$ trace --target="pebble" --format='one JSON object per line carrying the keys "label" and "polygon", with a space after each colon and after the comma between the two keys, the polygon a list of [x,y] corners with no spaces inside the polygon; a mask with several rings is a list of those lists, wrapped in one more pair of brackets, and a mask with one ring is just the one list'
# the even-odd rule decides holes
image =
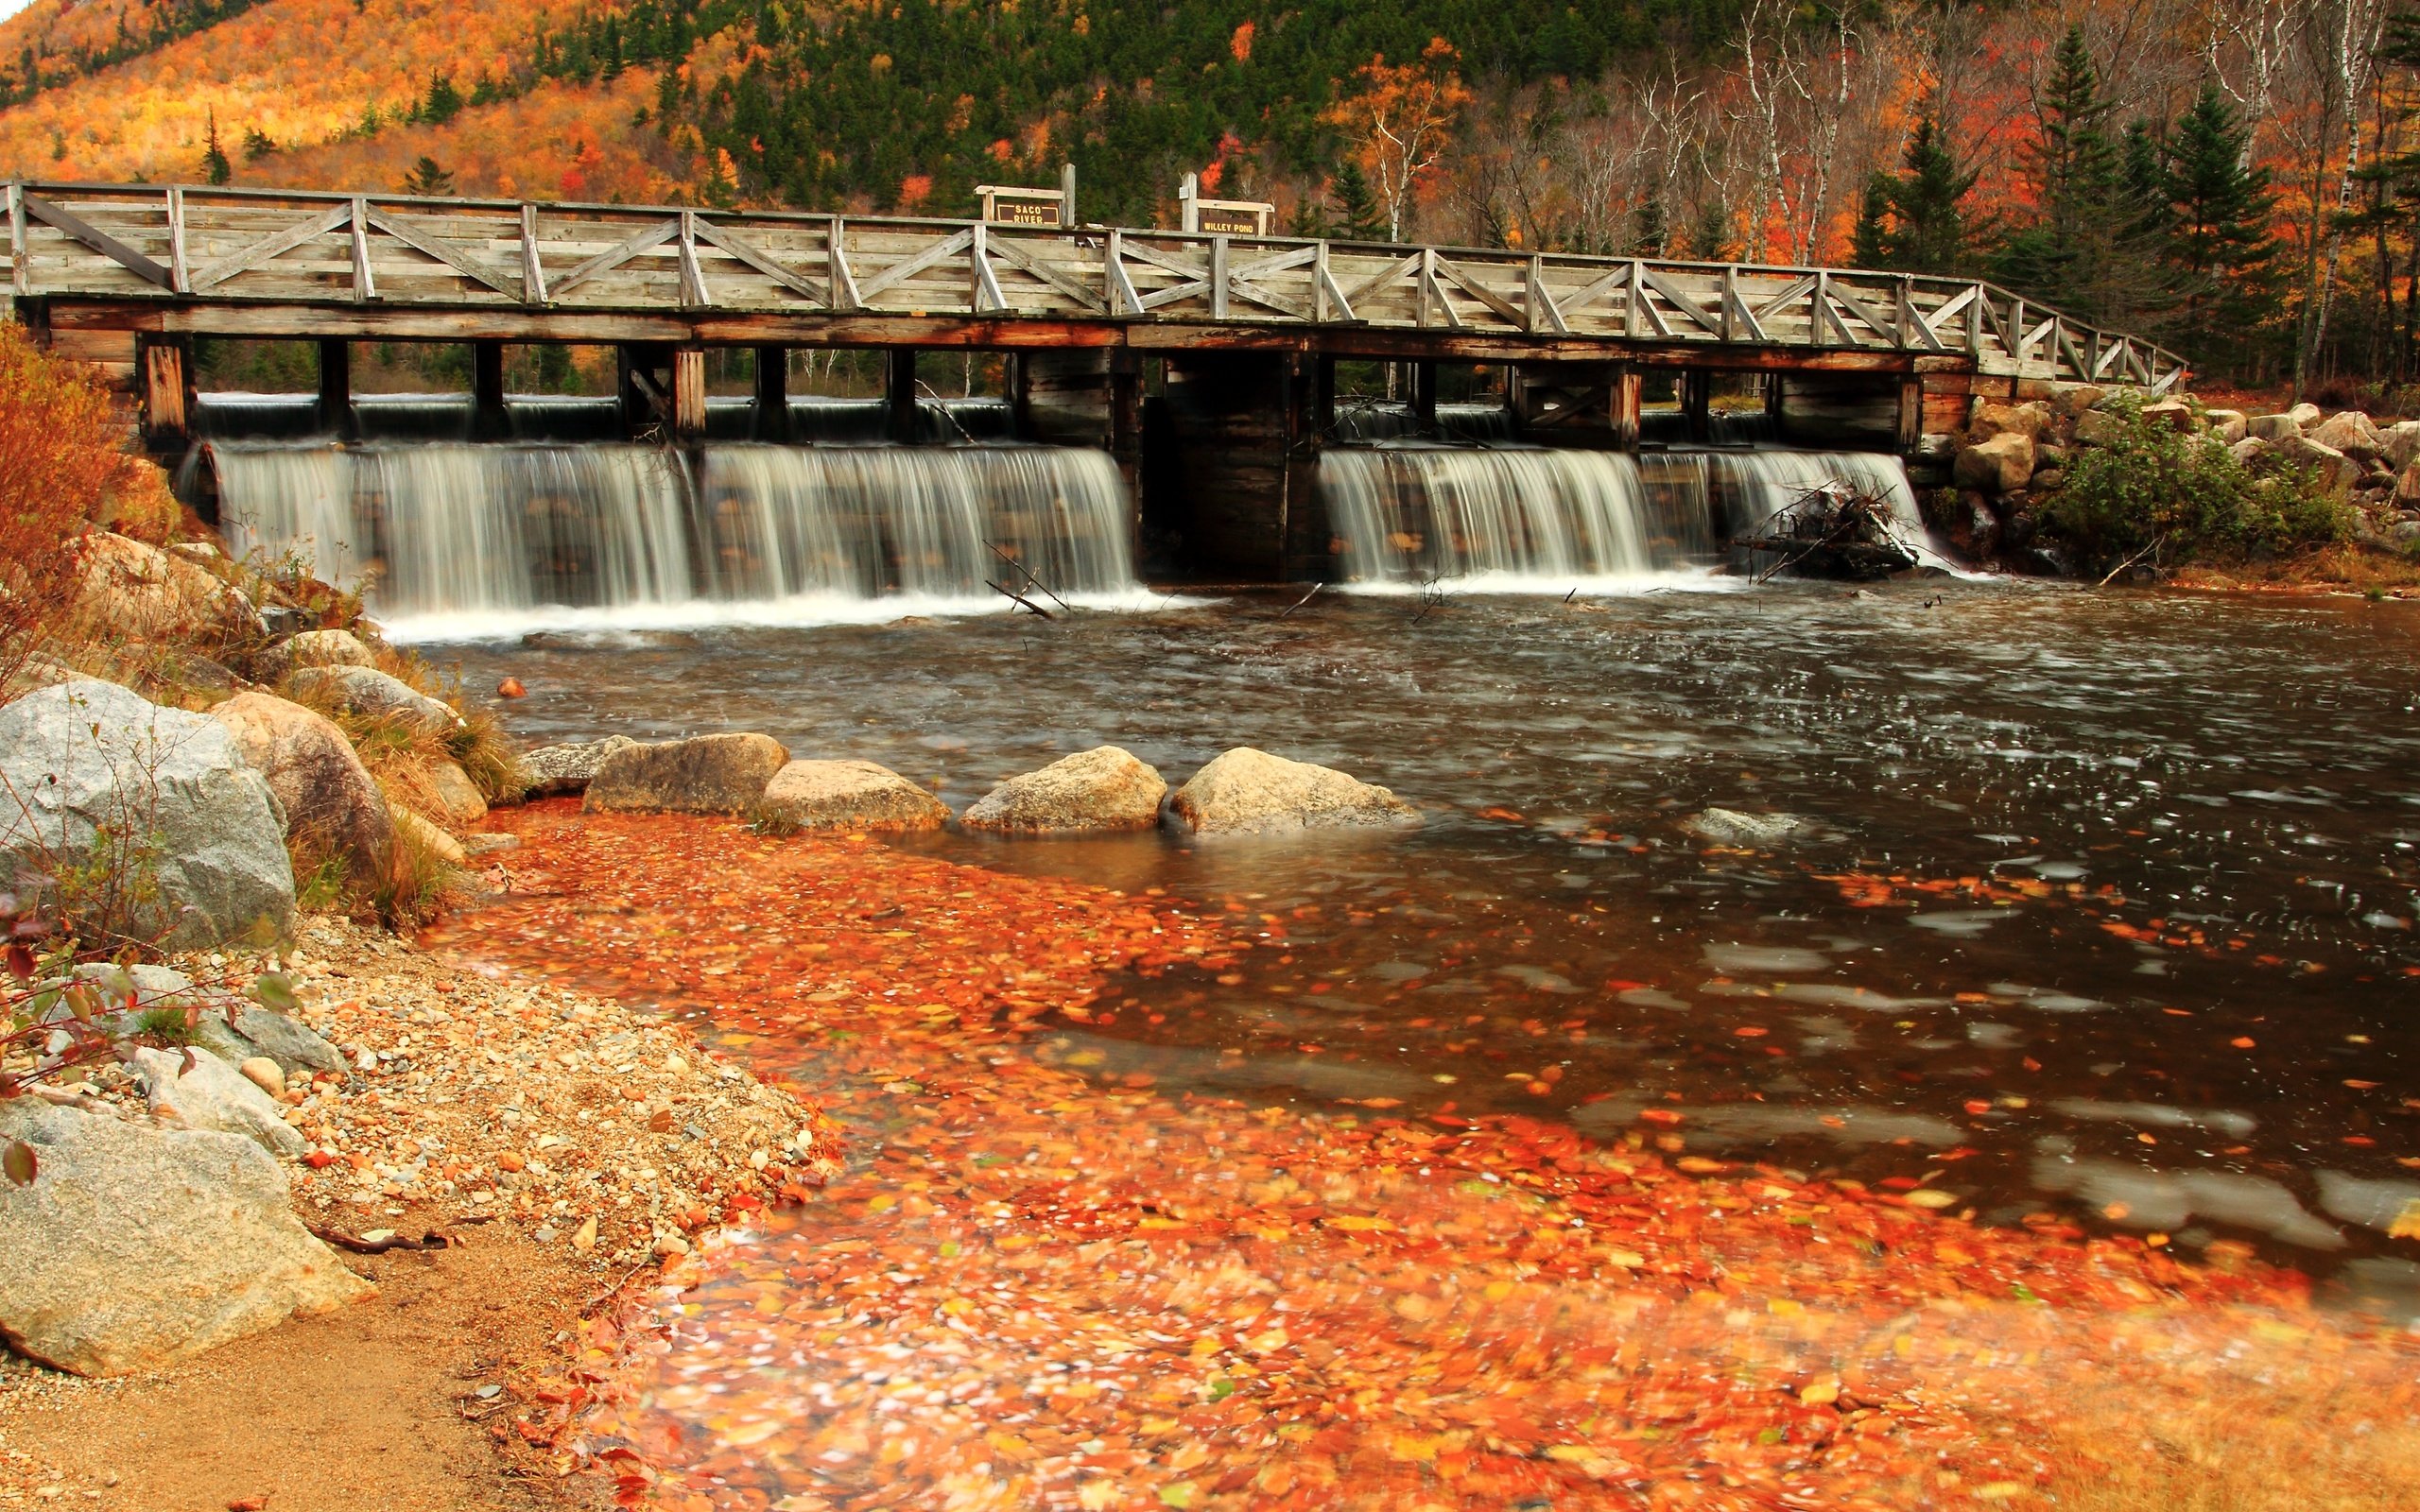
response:
{"label": "pebble", "polygon": [[272,1097],[283,1097],[287,1090],[285,1074],[276,1061],[267,1057],[253,1057],[243,1061],[237,1069],[243,1076]]}

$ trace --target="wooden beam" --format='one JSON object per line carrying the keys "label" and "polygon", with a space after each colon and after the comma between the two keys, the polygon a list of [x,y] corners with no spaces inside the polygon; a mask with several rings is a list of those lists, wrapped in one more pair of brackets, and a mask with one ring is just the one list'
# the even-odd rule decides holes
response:
{"label": "wooden beam", "polygon": [[859,303],[865,303],[919,273],[938,266],[970,248],[974,244],[975,231],[969,228],[934,244],[922,252],[902,260],[858,287]]}
{"label": "wooden beam", "polygon": [[354,202],[348,199],[317,216],[297,223],[281,232],[251,244],[192,273],[191,287],[197,295],[243,273],[262,267],[279,256],[320,236],[350,225],[354,215]]}
{"label": "wooden beam", "polygon": [[142,386],[142,429],[146,441],[161,451],[181,447],[190,433],[187,399],[189,388],[186,344],[182,339],[151,337],[138,341],[139,379]]}
{"label": "wooden beam", "polygon": [[672,387],[673,431],[676,438],[684,442],[701,441],[706,433],[707,412],[703,349],[696,346],[683,346],[672,352]]}
{"label": "wooden beam", "polygon": [[520,206],[521,225],[521,296],[524,302],[541,306],[547,304],[551,298],[544,274],[541,249],[537,205],[525,203]]}
{"label": "wooden beam", "polygon": [[10,181],[8,192],[8,203],[12,275],[12,293],[18,299],[30,294],[29,262],[25,192],[21,185]]}
{"label": "wooden beam", "polygon": [[989,249],[1003,261],[1044,283],[1088,310],[1107,312],[1106,301],[1069,275],[1048,264],[1014,240],[994,236],[988,241]]}
{"label": "wooden beam", "polygon": [[844,217],[836,215],[829,218],[827,235],[827,252],[830,305],[837,312],[856,311],[863,305],[863,300],[846,253]]}
{"label": "wooden beam", "polygon": [[553,283],[550,295],[557,300],[579,284],[622,265],[636,256],[675,238],[679,232],[679,222],[676,218],[642,229],[613,248],[588,259]]}
{"label": "wooden beam", "polygon": [[180,186],[171,186],[167,191],[167,216],[170,244],[171,291],[181,295],[191,292],[190,272],[186,236],[184,190]]}
{"label": "wooden beam", "polygon": [[349,217],[349,238],[353,273],[353,297],[356,302],[365,302],[378,298],[368,245],[369,225],[366,199],[357,196],[352,200]]}
{"label": "wooden beam", "polygon": [[1105,286],[1109,314],[1114,317],[1139,316],[1145,312],[1145,306],[1124,266],[1123,232],[1115,230],[1110,232],[1105,252]]}
{"label": "wooden beam", "polygon": [[[483,263],[466,249],[396,217],[372,210],[365,210],[362,219],[372,228],[508,297],[519,297],[523,291],[507,274]],[[540,298],[532,302],[544,302],[542,280]]]}
{"label": "wooden beam", "polygon": [[[19,189],[12,211],[12,231],[18,231],[20,214],[38,219],[108,257],[156,286],[172,289],[174,281],[169,269],[50,201]],[[22,249],[26,243],[22,234],[17,234],[15,245]]]}
{"label": "wooden beam", "polygon": [[697,252],[697,216],[695,212],[684,210],[680,213],[678,223],[678,241],[680,299],[683,307],[711,308],[715,301],[703,275]]}

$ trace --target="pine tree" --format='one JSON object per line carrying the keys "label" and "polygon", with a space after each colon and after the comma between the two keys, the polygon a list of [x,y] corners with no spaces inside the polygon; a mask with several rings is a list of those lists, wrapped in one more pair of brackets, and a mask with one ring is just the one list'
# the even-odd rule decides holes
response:
{"label": "pine tree", "polygon": [[257,127],[247,129],[243,146],[244,158],[248,164],[277,151],[277,143]]}
{"label": "pine tree", "polygon": [[1634,231],[1632,255],[1658,257],[1663,256],[1669,232],[1668,216],[1662,192],[1650,192],[1634,213]]}
{"label": "pine tree", "polygon": [[2007,240],[1996,262],[1998,276],[2024,293],[2046,300],[2081,318],[2122,326],[2156,301],[2160,277],[2156,238],[2145,226],[2151,208],[2130,188],[2124,149],[2109,129],[2114,104],[2101,93],[2100,77],[2080,26],[2071,26],[2062,39],[2039,108],[2040,134],[2029,156],[2040,195],[2035,223]]}
{"label": "pine tree", "polygon": [[1331,180],[1327,193],[1330,223],[1338,239],[1358,241],[1385,240],[1385,215],[1360,164],[1348,158]]}
{"label": "pine tree", "polygon": [[2175,327],[2187,342],[2241,354],[2248,337],[2275,313],[2277,306],[2277,248],[2268,232],[2272,195],[2266,170],[2245,166],[2243,150],[2248,133],[2214,83],[2206,83],[2177,126],[2161,174],[2165,261],[2173,271],[2179,299]]}
{"label": "pine tree", "polygon": [[1869,182],[1857,231],[1858,266],[1942,275],[1964,271],[1972,259],[1977,231],[1962,205],[1979,177],[1979,171],[1963,171],[1938,123],[1928,115],[1920,119],[1904,148],[1902,172],[1894,178],[1877,174]]}
{"label": "pine tree", "polygon": [[403,192],[409,195],[433,198],[448,196],[454,193],[454,177],[430,156],[421,155],[404,181]]}
{"label": "pine tree", "polygon": [[1891,211],[1891,181],[1887,176],[1877,172],[1870,177],[1863,191],[1858,216],[1853,231],[1852,262],[1857,267],[1879,270],[1889,267],[1891,256],[1889,217]]}
{"label": "pine tree", "polygon": [[225,185],[232,181],[232,164],[223,148],[216,124],[215,110],[208,114],[202,163],[203,172],[207,182],[213,185]]}
{"label": "pine tree", "polygon": [[460,112],[463,104],[462,96],[448,76],[433,73],[427,92],[418,110],[418,119],[430,124],[445,124]]}

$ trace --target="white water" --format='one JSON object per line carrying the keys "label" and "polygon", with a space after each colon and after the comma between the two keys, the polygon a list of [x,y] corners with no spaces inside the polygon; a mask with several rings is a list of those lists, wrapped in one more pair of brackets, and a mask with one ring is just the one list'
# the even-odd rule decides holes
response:
{"label": "white water", "polygon": [[1453,579],[1459,588],[1529,592],[1583,586],[1596,593],[1669,575],[1699,576],[1719,558],[1724,539],[1747,531],[1814,486],[1834,480],[1887,501],[1918,542],[1924,537],[1914,497],[1897,459],[1876,454],[1755,451],[1589,452],[1513,448],[1390,447],[1332,449],[1322,457],[1321,483],[1348,582],[1375,586]]}
{"label": "white water", "polygon": [[298,556],[324,579],[369,584],[372,608],[402,639],[505,634],[538,627],[651,628],[719,623],[801,624],[882,620],[908,614],[987,611],[1012,606],[987,579],[1042,597],[1003,552],[1073,604],[1147,602],[1133,576],[1126,488],[1102,453],[1041,447],[846,448],[709,445],[696,478],[675,454],[644,445],[244,446],[213,446],[227,542],[237,555]]}

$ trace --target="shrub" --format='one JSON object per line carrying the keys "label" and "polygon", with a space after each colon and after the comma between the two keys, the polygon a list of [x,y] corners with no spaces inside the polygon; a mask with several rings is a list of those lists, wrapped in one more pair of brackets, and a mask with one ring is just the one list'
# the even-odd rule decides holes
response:
{"label": "shrub", "polygon": [[2044,526],[2077,550],[2083,569],[2101,572],[2154,548],[2165,560],[2275,558],[2339,541],[2350,533],[2351,507],[2329,494],[2309,471],[2290,467],[2258,472],[2238,459],[2214,435],[2182,432],[2142,417],[2139,400],[2123,395],[2107,405],[2118,423],[2101,445],[2080,448],[2067,468],[2065,483],[2045,504]]}
{"label": "shrub", "polygon": [[73,604],[73,567],[62,548],[68,540],[94,523],[115,520],[146,531],[171,528],[179,514],[158,468],[126,450],[131,432],[100,388],[73,365],[42,351],[21,325],[0,319],[0,684],[6,684],[42,638]]}

